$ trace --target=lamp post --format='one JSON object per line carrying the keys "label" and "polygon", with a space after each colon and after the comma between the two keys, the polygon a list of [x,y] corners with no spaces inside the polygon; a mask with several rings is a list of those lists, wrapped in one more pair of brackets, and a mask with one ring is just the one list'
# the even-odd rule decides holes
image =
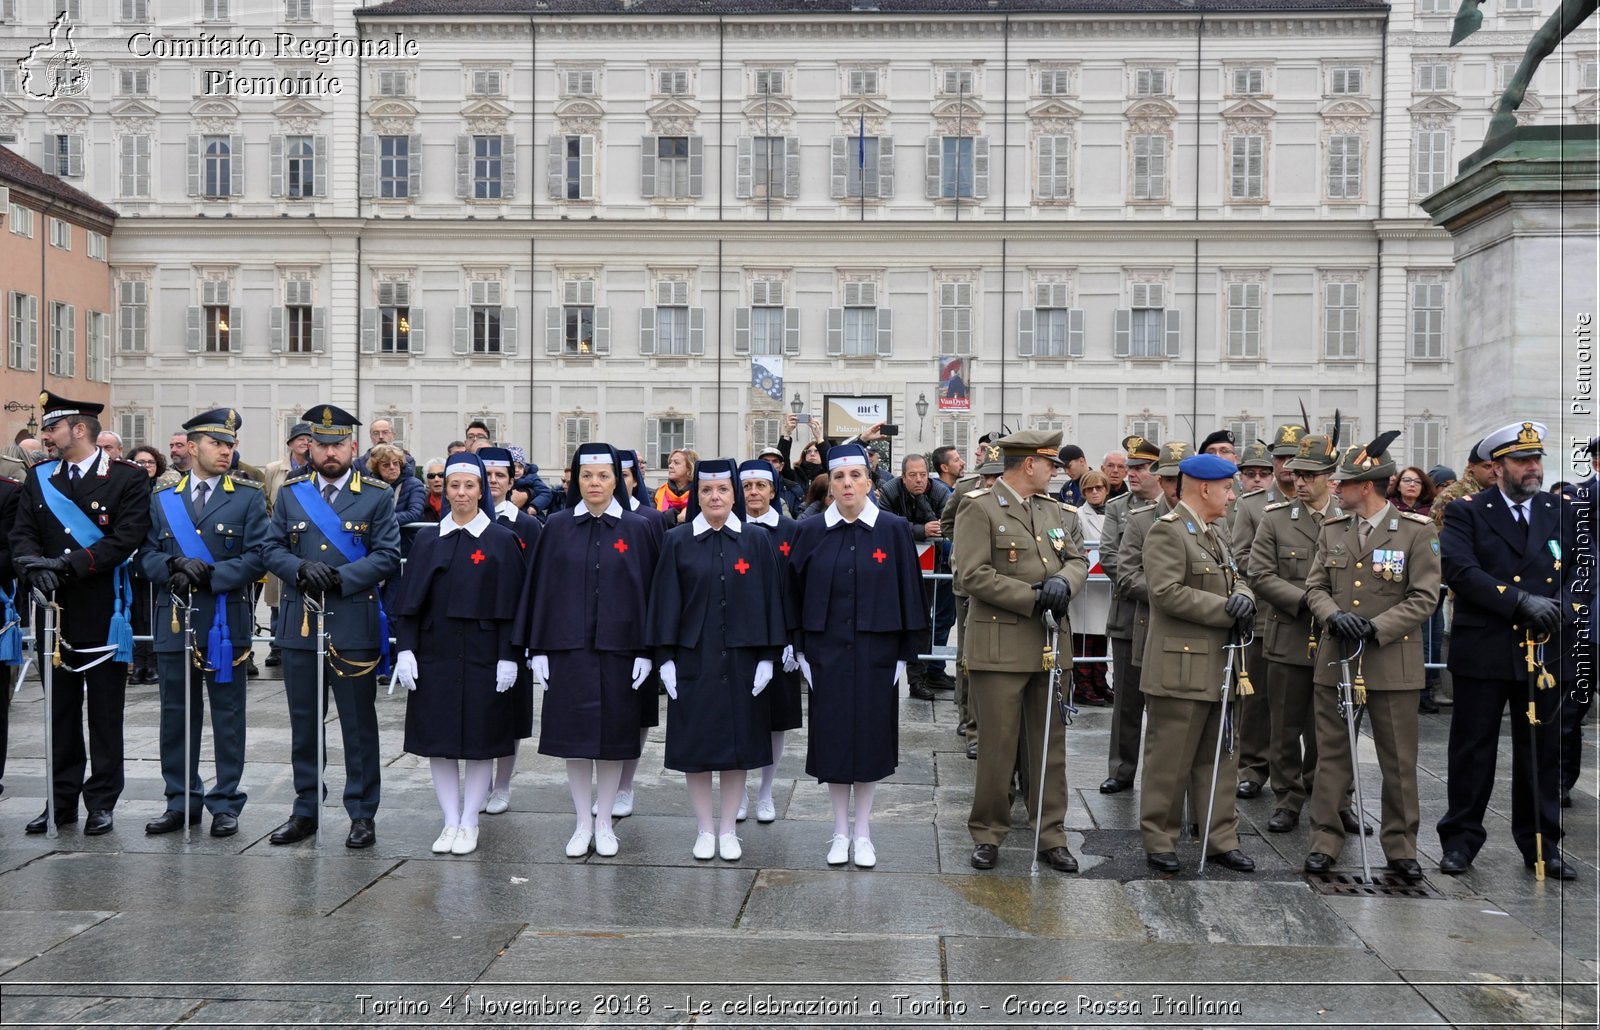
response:
{"label": "lamp post", "polygon": [[31,413],[25,427],[30,437],[37,437],[38,424],[34,415],[35,405],[14,401],[8,401],[2,406],[7,413],[14,413],[26,410]]}
{"label": "lamp post", "polygon": [[929,404],[925,392],[920,392],[917,402],[915,404],[915,409],[919,417],[919,441],[923,440],[923,432],[925,425],[925,418],[929,408]]}
{"label": "lamp post", "polygon": [[797,390],[793,395],[790,404],[791,411],[797,415],[803,410],[804,402],[799,392]]}

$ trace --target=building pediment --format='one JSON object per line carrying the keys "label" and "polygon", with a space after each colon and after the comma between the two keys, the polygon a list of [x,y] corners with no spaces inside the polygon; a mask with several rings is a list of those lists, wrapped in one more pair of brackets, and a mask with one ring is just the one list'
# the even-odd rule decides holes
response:
{"label": "building pediment", "polygon": [[781,98],[766,96],[758,96],[749,99],[742,108],[744,115],[756,123],[765,118],[790,118],[796,113],[792,102]]}
{"label": "building pediment", "polygon": [[110,113],[114,118],[156,118],[160,116],[160,112],[155,108],[139,99],[129,99],[111,108]]}
{"label": "building pediment", "polygon": [[24,116],[28,113],[21,107],[15,103],[5,98],[0,98],[0,117],[20,117]]}
{"label": "building pediment", "polygon": [[197,102],[189,108],[191,115],[197,118],[212,119],[229,119],[238,117],[238,107],[232,102],[224,99],[208,98]]}
{"label": "building pediment", "polygon": [[311,103],[299,98],[292,98],[275,108],[273,112],[274,116],[280,119],[315,119],[323,117],[325,112]]}
{"label": "building pediment", "polygon": [[508,107],[492,99],[485,98],[476,100],[464,107],[462,112],[463,116],[470,120],[501,120],[508,119],[512,113]]}
{"label": "building pediment", "polygon": [[1220,115],[1226,119],[1269,119],[1275,116],[1275,110],[1254,99],[1244,99],[1222,110]]}
{"label": "building pediment", "polygon": [[45,109],[46,115],[52,118],[85,118],[91,114],[90,108],[79,100],[63,98],[50,103]]}
{"label": "building pediment", "polygon": [[1375,111],[1370,104],[1363,100],[1354,98],[1342,97],[1325,104],[1320,113],[1327,118],[1366,118],[1374,115]]}
{"label": "building pediment", "polygon": [[557,104],[554,113],[558,118],[567,119],[597,119],[603,117],[605,111],[595,100],[588,98],[569,98]]}
{"label": "building pediment", "polygon": [[1125,112],[1125,117],[1131,120],[1142,120],[1147,121],[1175,119],[1180,114],[1174,105],[1164,100],[1156,99],[1145,99],[1134,103]]}
{"label": "building pediment", "polygon": [[1573,109],[1578,120],[1582,124],[1594,124],[1600,120],[1600,94],[1590,93],[1583,99],[1573,104]]}
{"label": "building pediment", "polygon": [[1059,99],[1051,98],[1028,110],[1026,115],[1032,119],[1079,119],[1082,115],[1081,109],[1075,105]]}
{"label": "building pediment", "polygon": [[935,105],[932,113],[935,120],[980,119],[985,116],[982,106],[971,97],[951,99]]}
{"label": "building pediment", "polygon": [[1459,105],[1443,97],[1435,96],[1428,96],[1411,105],[1408,109],[1414,117],[1419,116],[1435,116],[1446,117],[1453,116],[1461,110]]}
{"label": "building pediment", "polygon": [[665,135],[681,135],[692,134],[700,113],[695,107],[679,98],[672,97],[664,99],[648,108],[646,112],[655,133]]}

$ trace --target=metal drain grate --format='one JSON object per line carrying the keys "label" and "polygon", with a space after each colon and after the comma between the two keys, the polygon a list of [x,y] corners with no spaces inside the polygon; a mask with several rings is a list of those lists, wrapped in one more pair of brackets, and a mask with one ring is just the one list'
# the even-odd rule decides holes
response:
{"label": "metal drain grate", "polygon": [[1307,874],[1306,878],[1318,893],[1324,895],[1442,900],[1443,896],[1424,880],[1412,884],[1394,874],[1375,874],[1371,883],[1365,882],[1359,872],[1330,872],[1318,874]]}

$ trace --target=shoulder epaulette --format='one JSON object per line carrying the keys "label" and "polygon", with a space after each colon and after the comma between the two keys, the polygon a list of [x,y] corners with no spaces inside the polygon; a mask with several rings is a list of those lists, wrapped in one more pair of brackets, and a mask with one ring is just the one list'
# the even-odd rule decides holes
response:
{"label": "shoulder epaulette", "polygon": [[228,479],[236,486],[240,486],[258,490],[264,489],[262,484],[254,480],[231,475]]}
{"label": "shoulder epaulette", "polygon": [[1415,522],[1432,525],[1432,518],[1415,512],[1401,512],[1402,517]]}
{"label": "shoulder epaulette", "polygon": [[361,486],[387,491],[392,489],[387,482],[378,477],[361,476],[360,481]]}
{"label": "shoulder epaulette", "polygon": [[1338,515],[1330,516],[1324,519],[1322,523],[1323,527],[1333,524],[1345,521],[1354,517],[1354,513],[1347,512]]}
{"label": "shoulder epaulette", "polygon": [[112,460],[126,466],[143,471],[143,467],[137,463],[125,458],[117,458]]}
{"label": "shoulder epaulette", "polygon": [[1243,493],[1239,498],[1241,501],[1265,492],[1267,488],[1263,487]]}
{"label": "shoulder epaulette", "polygon": [[1130,506],[1128,514],[1140,513],[1157,507],[1155,502],[1151,502],[1136,508]]}
{"label": "shoulder epaulette", "polygon": [[308,469],[296,473],[284,479],[280,486],[286,486],[308,480],[312,477],[313,473]]}
{"label": "shoulder epaulette", "polygon": [[1061,502],[1061,506],[1068,512],[1077,513],[1079,509],[1078,506],[1065,502]]}
{"label": "shoulder epaulette", "polygon": [[964,496],[970,498],[980,497],[988,494],[992,491],[992,487],[982,487],[971,491]]}
{"label": "shoulder epaulette", "polygon": [[10,483],[14,485],[21,485],[22,481],[9,476],[0,475],[0,482]]}
{"label": "shoulder epaulette", "polygon": [[1176,522],[1179,520],[1180,514],[1177,510],[1173,510],[1159,517],[1158,521],[1169,522]]}
{"label": "shoulder epaulette", "polygon": [[1291,506],[1294,503],[1290,501],[1280,501],[1267,504],[1263,509],[1263,514]]}

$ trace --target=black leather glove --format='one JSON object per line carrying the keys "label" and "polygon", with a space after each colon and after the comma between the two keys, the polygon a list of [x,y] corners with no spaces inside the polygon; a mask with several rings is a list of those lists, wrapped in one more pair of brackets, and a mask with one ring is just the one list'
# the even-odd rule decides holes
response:
{"label": "black leather glove", "polygon": [[182,569],[179,569],[170,573],[168,583],[169,590],[172,594],[182,597],[193,588],[194,584],[187,572]]}
{"label": "black leather glove", "polygon": [[169,572],[182,572],[192,586],[199,588],[206,588],[209,584],[213,569],[213,565],[201,559],[182,557],[169,561]]}
{"label": "black leather glove", "polygon": [[1514,612],[1517,619],[1539,633],[1553,634],[1560,629],[1562,621],[1562,612],[1559,602],[1554,599],[1525,592],[1518,599]]}
{"label": "black leather glove", "polygon": [[1230,596],[1225,603],[1225,613],[1239,623],[1247,623],[1254,619],[1256,608],[1254,601],[1247,595],[1240,593],[1235,593]]}
{"label": "black leather glove", "polygon": [[1041,611],[1048,611],[1059,619],[1067,613],[1071,596],[1070,587],[1064,579],[1052,576],[1044,580],[1037,589],[1036,607]]}
{"label": "black leather glove", "polygon": [[70,568],[65,558],[54,558],[42,556],[26,556],[14,559],[14,566],[17,572],[25,578],[31,587],[49,595],[59,588],[63,576]]}
{"label": "black leather glove", "polygon": [[308,561],[301,565],[297,574],[297,582],[302,588],[321,592],[338,591],[341,580],[336,570],[324,563],[315,561]]}
{"label": "black leather glove", "polygon": [[38,590],[44,594],[48,595],[56,591],[60,585],[60,578],[57,572],[47,569],[34,568],[27,573],[27,579],[31,587]]}
{"label": "black leather glove", "polygon": [[1366,620],[1349,612],[1336,612],[1327,620],[1327,628],[1335,636],[1345,641],[1354,642],[1365,639],[1371,631],[1371,624]]}

